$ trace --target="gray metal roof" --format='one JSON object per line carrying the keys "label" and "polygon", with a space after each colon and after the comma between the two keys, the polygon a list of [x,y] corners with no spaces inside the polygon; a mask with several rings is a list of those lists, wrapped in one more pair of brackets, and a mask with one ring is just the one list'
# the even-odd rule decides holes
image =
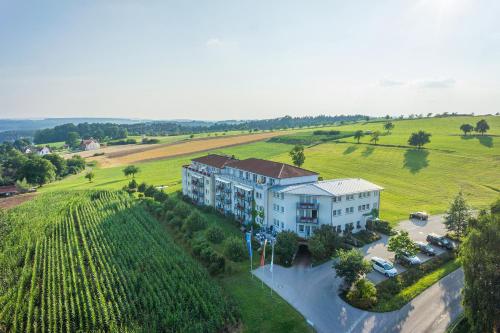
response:
{"label": "gray metal roof", "polygon": [[348,178],[346,179],[335,179],[310,183],[285,186],[275,188],[275,191],[293,194],[328,196],[338,196],[363,192],[379,190],[383,190],[383,188],[366,180],[359,178]]}

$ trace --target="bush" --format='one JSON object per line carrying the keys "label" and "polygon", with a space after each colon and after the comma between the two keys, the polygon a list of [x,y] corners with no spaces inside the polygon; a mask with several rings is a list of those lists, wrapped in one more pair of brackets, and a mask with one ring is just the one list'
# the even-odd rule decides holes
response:
{"label": "bush", "polygon": [[278,234],[276,239],[275,252],[278,262],[285,266],[291,266],[293,259],[298,247],[298,238],[295,232],[289,231],[283,231]]}
{"label": "bush", "polygon": [[216,244],[220,243],[224,240],[225,236],[223,231],[220,227],[216,226],[211,226],[206,232],[206,236],[209,241]]}
{"label": "bush", "polygon": [[156,189],[153,185],[149,185],[149,187],[148,185],[144,191],[144,195],[147,197],[154,197],[155,194],[157,190]]}
{"label": "bush", "polygon": [[179,201],[175,206],[173,209],[173,211],[175,214],[177,216],[184,219],[185,218],[189,215],[191,208],[184,203]]}
{"label": "bush", "polygon": [[202,216],[197,211],[193,211],[187,218],[184,222],[182,229],[188,237],[192,236],[192,234],[200,230],[202,230],[206,228],[206,222]]}
{"label": "bush", "polygon": [[368,309],[375,305],[377,301],[377,290],[374,284],[366,279],[364,278],[359,280],[355,283],[354,288],[347,293],[347,298],[351,304],[357,307],[364,309]]}
{"label": "bush", "polygon": [[245,259],[246,255],[246,249],[244,245],[242,240],[237,237],[234,236],[229,238],[224,241],[224,252],[227,258],[228,257],[230,260],[235,261],[241,261]]}
{"label": "bush", "polygon": [[366,224],[366,228],[369,230],[377,231],[386,235],[390,236],[395,235],[396,232],[393,229],[390,225],[388,221],[380,220],[368,220]]}
{"label": "bush", "polygon": [[137,189],[138,185],[136,181],[134,180],[136,179],[133,179],[129,182],[128,187],[130,189]]}
{"label": "bush", "polygon": [[142,193],[144,193],[147,187],[147,184],[144,182],[142,182],[138,187],[138,191]]}
{"label": "bush", "polygon": [[368,244],[378,240],[382,237],[378,234],[370,230],[362,230],[352,235],[359,240],[366,244]]}
{"label": "bush", "polygon": [[181,229],[183,225],[183,220],[178,216],[174,216],[169,222],[172,227],[179,229]]}

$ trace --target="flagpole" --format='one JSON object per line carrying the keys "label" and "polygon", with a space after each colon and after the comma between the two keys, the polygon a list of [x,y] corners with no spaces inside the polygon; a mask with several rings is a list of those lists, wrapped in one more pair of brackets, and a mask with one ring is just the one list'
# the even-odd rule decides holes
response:
{"label": "flagpole", "polygon": [[271,297],[272,297],[274,285],[274,266],[273,268],[274,262],[274,248],[275,240],[272,240],[272,248],[271,265],[270,267],[272,275],[271,291]]}

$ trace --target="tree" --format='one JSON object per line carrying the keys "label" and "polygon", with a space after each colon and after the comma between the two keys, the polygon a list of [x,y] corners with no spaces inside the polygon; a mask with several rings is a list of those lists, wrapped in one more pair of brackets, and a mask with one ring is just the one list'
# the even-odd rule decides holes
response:
{"label": "tree", "polygon": [[372,142],[376,145],[379,140],[381,134],[380,131],[376,131],[372,133],[371,136],[370,142]]}
{"label": "tree", "polygon": [[357,130],[354,134],[354,138],[356,139],[358,144],[360,143],[360,139],[364,136],[364,131],[360,130]]}
{"label": "tree", "polygon": [[66,136],[65,143],[71,148],[75,148],[79,147],[81,141],[80,136],[78,133],[79,132],[71,132],[67,133],[67,138]]}
{"label": "tree", "polygon": [[463,124],[460,126],[460,130],[464,132],[464,135],[466,135],[474,130],[474,127],[470,124]]}
{"label": "tree", "polygon": [[470,227],[469,231],[462,244],[460,254],[460,261],[462,264],[464,272],[464,287],[462,291],[464,312],[471,329],[470,331],[475,333],[500,331],[500,288],[498,288],[498,281],[500,281],[500,270],[498,266],[498,258],[500,251],[500,216],[492,214],[483,214],[478,217],[479,221]]}
{"label": "tree", "polygon": [[19,193],[26,193],[30,190],[31,186],[28,183],[25,178],[21,180],[17,180],[15,184],[16,188]]}
{"label": "tree", "polygon": [[88,171],[85,175],[84,177],[90,181],[88,182],[92,182],[93,178],[95,178],[95,176],[94,172],[90,171]]}
{"label": "tree", "polygon": [[419,131],[415,133],[412,133],[408,141],[408,144],[412,146],[416,146],[419,150],[421,148],[426,144],[430,142],[430,140],[431,134],[426,132],[422,130]]}
{"label": "tree", "polygon": [[492,215],[500,214],[500,199],[497,199],[490,207],[490,211]]}
{"label": "tree", "polygon": [[52,163],[47,160],[33,154],[27,161],[22,168],[22,178],[25,178],[28,183],[42,185],[54,180],[56,176],[56,169]]}
{"label": "tree", "polygon": [[295,232],[291,231],[281,231],[277,236],[275,246],[275,253],[278,261],[282,264],[286,266],[290,266],[292,264],[293,258],[297,250],[298,246],[298,238]]}
{"label": "tree", "polygon": [[409,233],[406,231],[401,231],[398,234],[390,238],[388,244],[388,250],[395,253],[395,257],[398,258],[405,254],[412,256],[416,255],[418,251],[418,247],[416,245],[409,236]]}
{"label": "tree", "polygon": [[368,273],[372,270],[370,262],[364,259],[363,254],[359,250],[355,249],[347,250],[342,249],[338,251],[338,257],[336,261],[334,261],[333,267],[336,271],[336,276],[343,278],[346,285],[350,288],[354,282],[358,280],[361,276]]}
{"label": "tree", "polygon": [[305,161],[304,147],[301,145],[295,145],[293,149],[289,152],[289,154],[292,159],[294,165],[298,167],[301,167]]}
{"label": "tree", "polygon": [[472,217],[471,210],[466,201],[464,197],[462,192],[460,191],[451,204],[446,214],[445,218],[444,223],[448,231],[453,232],[460,238],[464,237],[467,229],[470,218]]}
{"label": "tree", "polygon": [[139,168],[133,165],[129,165],[122,170],[125,176],[128,177],[130,175],[132,175],[133,178],[135,178],[135,174],[139,172],[140,170]]}
{"label": "tree", "polygon": [[384,128],[388,133],[392,132],[390,131],[393,130],[395,126],[394,123],[390,122],[386,122],[388,123],[385,123],[383,127],[384,127]]}
{"label": "tree", "polygon": [[483,120],[478,121],[476,125],[475,131],[481,133],[481,135],[484,135],[490,128],[486,120],[482,119]]}
{"label": "tree", "polygon": [[43,156],[43,158],[49,161],[55,166],[56,170],[56,175],[60,177],[66,176],[67,172],[67,163],[65,159],[58,154],[55,154],[51,153],[53,154],[48,154]]}

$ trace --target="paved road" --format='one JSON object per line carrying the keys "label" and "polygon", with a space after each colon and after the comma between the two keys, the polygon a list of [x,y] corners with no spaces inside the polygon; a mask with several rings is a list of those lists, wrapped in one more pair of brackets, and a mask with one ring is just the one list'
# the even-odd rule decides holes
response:
{"label": "paved road", "polygon": [[[425,291],[401,309],[387,313],[373,313],[357,309],[344,302],[337,294],[341,280],[335,277],[335,272],[331,267],[333,263],[329,262],[314,268],[297,267],[287,268],[274,265],[274,276],[270,273],[268,265],[254,270],[254,274],[297,309],[306,319],[311,321],[318,332],[322,333],[333,332],[337,333],[344,332],[354,333],[361,332],[444,332],[448,324],[452,322],[462,310],[460,291],[463,285],[463,273],[460,269],[449,275]],[[414,240],[426,239],[424,233],[431,228],[439,228],[440,217],[436,217],[425,223],[406,221],[401,223],[400,227],[409,231],[411,235],[419,235]]]}

